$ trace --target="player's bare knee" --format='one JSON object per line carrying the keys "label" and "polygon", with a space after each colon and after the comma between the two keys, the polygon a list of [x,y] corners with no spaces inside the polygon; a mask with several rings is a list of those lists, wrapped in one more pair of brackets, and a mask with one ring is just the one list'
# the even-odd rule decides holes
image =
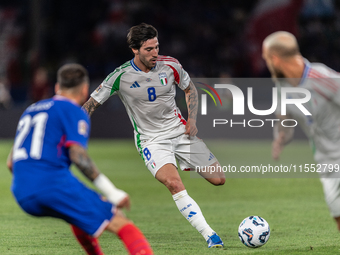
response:
{"label": "player's bare knee", "polygon": [[174,178],[170,178],[164,182],[165,185],[169,190],[172,194],[175,194],[185,189],[183,184],[181,180],[182,179]]}
{"label": "player's bare knee", "polygon": [[225,184],[225,178],[213,178],[209,180],[212,184],[216,186],[220,186]]}
{"label": "player's bare knee", "polygon": [[219,185],[224,185],[226,180],[226,178],[224,172],[220,172],[220,176],[219,181],[220,181]]}
{"label": "player's bare knee", "polygon": [[[225,178],[226,180],[224,172],[220,170],[220,171],[217,172],[213,174],[214,178],[213,179],[213,184],[216,186],[224,185],[225,183]],[[217,161],[217,166],[221,166],[220,165]]]}

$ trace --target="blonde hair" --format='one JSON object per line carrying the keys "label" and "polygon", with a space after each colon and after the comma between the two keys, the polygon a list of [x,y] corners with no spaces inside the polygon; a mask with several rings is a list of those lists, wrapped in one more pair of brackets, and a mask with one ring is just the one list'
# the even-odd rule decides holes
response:
{"label": "blonde hair", "polygon": [[300,55],[300,51],[296,37],[292,34],[288,32],[284,31],[279,31],[274,33],[273,33],[266,37],[263,43],[263,47],[267,48],[269,51],[278,55],[281,57],[289,57],[297,55]]}

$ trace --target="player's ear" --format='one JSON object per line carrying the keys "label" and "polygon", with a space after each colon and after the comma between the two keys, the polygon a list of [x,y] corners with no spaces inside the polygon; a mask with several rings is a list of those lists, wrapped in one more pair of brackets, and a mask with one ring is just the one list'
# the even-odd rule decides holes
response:
{"label": "player's ear", "polygon": [[139,51],[138,49],[131,48],[132,52],[136,55],[138,55]]}
{"label": "player's ear", "polygon": [[87,83],[86,82],[83,86],[82,91],[83,89],[83,94],[85,97],[86,99],[88,97],[89,91],[89,84]]}
{"label": "player's ear", "polygon": [[55,85],[55,89],[54,87],[55,94],[58,94],[60,89],[60,87],[59,83],[56,83]]}
{"label": "player's ear", "polygon": [[81,94],[83,98],[82,100],[85,101],[80,104],[82,104],[88,99],[89,91],[89,84],[87,83],[83,83],[81,87]]}
{"label": "player's ear", "polygon": [[271,54],[271,56],[272,62],[274,66],[278,66],[280,63],[280,59],[281,61],[280,57],[279,57],[275,54]]}

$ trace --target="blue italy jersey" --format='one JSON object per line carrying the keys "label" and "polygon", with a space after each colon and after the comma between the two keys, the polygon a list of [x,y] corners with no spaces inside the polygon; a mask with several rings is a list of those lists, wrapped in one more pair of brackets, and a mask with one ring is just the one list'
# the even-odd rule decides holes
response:
{"label": "blue italy jersey", "polygon": [[68,147],[73,144],[76,143],[86,148],[90,130],[89,117],[80,107],[66,98],[61,96],[55,96],[53,98],[41,101],[28,107],[20,118],[14,143],[13,150],[13,176],[12,191],[18,201],[43,191],[48,188],[50,189],[55,186],[64,185],[71,187],[79,182],[72,174],[69,169],[71,163],[68,152]]}

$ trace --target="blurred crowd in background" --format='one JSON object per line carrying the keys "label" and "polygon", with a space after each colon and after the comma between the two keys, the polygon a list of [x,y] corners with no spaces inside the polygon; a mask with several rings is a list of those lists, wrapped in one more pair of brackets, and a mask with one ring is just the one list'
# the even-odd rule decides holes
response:
{"label": "blurred crowd in background", "polygon": [[63,64],[69,62],[77,62],[84,65],[89,71],[92,90],[114,69],[134,57],[126,44],[126,36],[129,28],[142,22],[150,23],[158,29],[161,55],[169,55],[178,59],[184,68],[193,77],[270,77],[261,58],[261,44],[266,35],[278,30],[286,30],[297,35],[303,56],[313,62],[322,62],[340,72],[340,0],[233,0],[216,1],[178,0],[147,1],[133,0],[1,0],[0,5],[0,110],[21,106],[26,106],[31,103],[52,96],[56,71]]}

